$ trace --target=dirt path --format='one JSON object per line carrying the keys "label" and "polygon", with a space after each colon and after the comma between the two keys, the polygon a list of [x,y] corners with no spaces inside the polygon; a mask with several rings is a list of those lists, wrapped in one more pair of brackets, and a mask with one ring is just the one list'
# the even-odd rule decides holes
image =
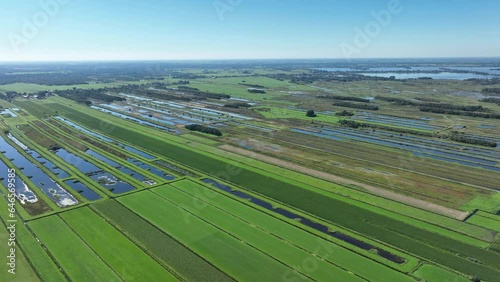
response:
{"label": "dirt path", "polygon": [[461,211],[442,206],[422,200],[400,194],[366,184],[358,182],[323,172],[315,170],[298,165],[275,158],[260,154],[247,150],[229,145],[223,145],[218,147],[218,148],[235,153],[263,161],[272,164],[276,165],[323,179],[329,181],[341,184],[354,185],[361,187],[376,195],[399,202],[430,211],[449,217],[460,220],[464,220],[468,216],[468,212]]}

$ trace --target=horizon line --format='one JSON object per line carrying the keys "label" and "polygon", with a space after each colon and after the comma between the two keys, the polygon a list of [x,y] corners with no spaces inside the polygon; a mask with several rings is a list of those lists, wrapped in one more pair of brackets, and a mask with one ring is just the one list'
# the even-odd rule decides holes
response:
{"label": "horizon line", "polygon": [[181,59],[112,59],[93,59],[71,60],[14,60],[10,61],[0,60],[0,64],[5,63],[67,63],[90,62],[205,62],[228,61],[282,61],[303,60],[307,61],[326,60],[342,60],[346,61],[365,60],[378,60],[401,59],[399,60],[408,59],[500,59],[500,56],[466,56],[460,57],[452,56],[448,57],[444,56],[440,57],[434,57],[371,57],[349,58],[336,57],[324,58],[282,58],[210,58],[202,59],[204,58]]}

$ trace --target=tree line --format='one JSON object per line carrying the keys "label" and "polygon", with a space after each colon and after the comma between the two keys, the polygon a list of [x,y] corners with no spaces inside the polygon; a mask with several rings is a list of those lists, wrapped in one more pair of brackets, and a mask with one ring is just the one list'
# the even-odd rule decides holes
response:
{"label": "tree line", "polygon": [[444,108],[429,108],[423,107],[425,108],[420,108],[420,111],[425,112],[429,112],[433,113],[442,114],[456,115],[463,116],[478,117],[483,118],[500,119],[500,114],[496,113],[486,112],[474,112],[464,111],[452,110]]}
{"label": "tree line", "polygon": [[500,98],[485,98],[480,100],[481,102],[492,103],[499,105],[500,105]]}
{"label": "tree line", "polygon": [[500,88],[483,88],[481,92],[485,94],[500,94]]}
{"label": "tree line", "polygon": [[339,120],[339,123],[341,126],[353,128],[355,129],[360,128],[364,128],[379,129],[393,132],[402,133],[412,134],[415,135],[431,137],[435,134],[431,132],[420,131],[409,129],[400,128],[381,125],[380,124],[362,123],[351,120]]}
{"label": "tree line", "polygon": [[191,125],[186,125],[185,128],[189,130],[213,135],[218,136],[222,136],[222,135],[221,131],[215,128],[209,127],[204,126],[199,124],[189,124]]}
{"label": "tree line", "polygon": [[483,146],[492,147],[497,147],[497,143],[495,142],[479,138],[476,138],[468,136],[462,136],[458,134],[450,134],[450,139],[457,142],[470,144]]}
{"label": "tree line", "polygon": [[248,88],[248,90],[246,90],[250,93],[263,94],[267,93],[266,92],[266,91],[262,89],[252,88]]}
{"label": "tree line", "polygon": [[431,109],[443,109],[461,111],[470,111],[472,112],[477,111],[481,111],[486,110],[480,105],[455,105],[447,103],[431,102],[419,102],[406,99],[392,97],[376,96],[375,99],[393,103],[397,105],[408,106],[416,106],[420,108]]}
{"label": "tree line", "polygon": [[349,108],[353,108],[367,110],[375,111],[379,110],[379,107],[375,105],[363,104],[355,103],[344,101],[341,101],[333,103],[333,106],[345,107]]}
{"label": "tree line", "polygon": [[402,134],[402,133],[415,135],[429,137],[433,137],[445,139],[449,139],[453,141],[463,143],[482,146],[491,147],[496,147],[498,143],[480,138],[478,138],[467,136],[463,136],[456,133],[452,133],[449,135],[445,135],[432,132],[419,131],[415,130],[384,126],[376,124],[362,123],[351,120],[340,120],[339,123],[341,126],[353,128],[355,129],[362,128],[379,129],[387,131],[396,132]]}
{"label": "tree line", "polygon": [[209,99],[207,98],[220,100],[223,99],[229,99],[232,97],[229,95],[225,94],[213,93],[205,91],[202,91],[197,88],[185,86],[177,86],[178,90],[180,90],[189,94],[196,97],[198,99]]}
{"label": "tree line", "polygon": [[250,104],[242,102],[237,102],[233,103],[229,103],[224,105],[224,107],[229,108],[236,108],[234,109],[243,108],[250,108],[251,106]]}
{"label": "tree line", "polygon": [[[127,100],[124,97],[105,94],[108,92],[104,89],[80,89],[74,88],[70,90],[57,90],[53,92],[60,96],[74,101],[80,103],[88,105],[92,104],[91,100],[97,100],[102,101],[106,103],[110,103],[116,101],[123,101]],[[40,94],[45,96],[45,92],[40,92]]]}
{"label": "tree line", "polygon": [[255,84],[239,83],[237,84],[241,85],[246,86],[248,87],[262,89],[266,89],[266,87],[264,86],[259,85]]}
{"label": "tree line", "polygon": [[344,111],[336,112],[335,115],[338,116],[346,116],[351,117],[349,116],[354,116],[354,113],[346,110],[342,110]]}
{"label": "tree line", "polygon": [[316,98],[323,99],[339,100],[344,101],[349,101],[358,102],[369,103],[370,101],[371,100],[362,98],[346,96],[328,95],[318,95],[320,96],[316,96]]}

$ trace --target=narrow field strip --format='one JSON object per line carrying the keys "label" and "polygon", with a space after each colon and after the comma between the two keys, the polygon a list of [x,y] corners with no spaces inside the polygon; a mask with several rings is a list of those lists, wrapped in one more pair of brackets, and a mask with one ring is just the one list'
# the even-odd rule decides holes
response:
{"label": "narrow field strip", "polygon": [[495,215],[489,216],[488,214],[479,212],[475,214],[466,221],[470,223],[482,227],[489,228],[496,231],[496,232],[500,232],[500,216],[496,216],[498,217],[498,219],[493,217]]}
{"label": "narrow field strip", "polygon": [[[175,187],[164,186],[152,190],[166,198],[178,200],[184,192],[182,204],[187,205],[190,203],[196,208],[196,206],[204,208],[199,209],[199,213],[205,214],[209,208],[216,209],[221,213],[221,218],[227,220],[229,216],[242,221],[240,224],[255,225],[261,230],[280,238],[308,252],[307,256],[313,258],[317,256],[322,259],[360,276],[370,281],[412,281],[413,279],[392,269],[321,238],[239,202],[209,189],[189,180],[185,180],[171,184]],[[194,199],[190,201],[186,199]]]}
{"label": "narrow field strip", "polygon": [[308,175],[321,178],[336,183],[359,186],[373,193],[386,198],[414,206],[420,208],[426,209],[449,217],[463,220],[469,213],[449,208],[397,193],[363,183],[359,182],[311,169],[291,163],[282,160],[257,153],[230,145],[221,145],[221,149],[253,158],[282,167],[308,174]]}
{"label": "narrow field strip", "polygon": [[[295,246],[289,242],[274,236],[265,231],[245,222],[234,216],[212,206],[206,204],[202,209],[198,204],[192,197],[176,189],[170,189],[162,190],[161,196],[166,200],[219,229],[243,241],[283,263],[316,281],[324,281],[333,277],[340,280],[347,281],[362,281],[362,279],[351,274],[335,265],[318,258],[314,255]],[[305,262],[313,261],[315,265],[314,269],[309,269],[305,267]]]}
{"label": "narrow field strip", "polygon": [[66,278],[62,272],[58,268],[58,267],[49,255],[36,240],[30,232],[25,228],[17,228],[16,233],[18,243],[21,247],[23,251],[42,281],[66,281]]}
{"label": "narrow field strip", "polygon": [[62,219],[57,216],[50,216],[30,222],[29,225],[41,241],[49,250],[66,272],[71,280],[84,282],[93,281],[122,281],[119,276],[78,237],[66,224]]}
{"label": "narrow field strip", "polygon": [[498,234],[496,239],[489,248],[490,250],[500,253],[500,234],[499,236]]}
{"label": "narrow field strip", "polygon": [[[148,191],[145,191],[118,198],[118,201],[134,211],[196,252],[203,257],[222,269],[237,280],[246,281],[274,281],[281,280],[293,271],[284,265],[255,249],[243,242],[236,239],[177,207],[169,203],[159,196]],[[294,279],[310,280],[302,275],[294,275]]]}
{"label": "narrow field strip", "polygon": [[[35,271],[37,276],[35,279],[40,279],[43,281],[51,281],[58,282],[67,280],[63,273],[59,270],[57,265],[39,243],[28,229],[27,225],[21,224],[19,221],[16,225],[16,240],[20,251],[22,250],[26,259],[30,263],[30,267]],[[4,215],[4,212],[8,211],[7,204],[4,198],[0,195],[0,207],[1,211],[0,214],[8,219],[8,215]],[[0,240],[2,243],[7,241]],[[4,226],[0,226],[0,228],[4,228]]]}
{"label": "narrow field strip", "polygon": [[132,242],[89,208],[85,207],[66,212],[60,215],[67,224],[109,265],[110,265],[121,278],[126,281],[153,281],[158,279],[162,281],[177,281],[178,279],[171,273],[156,262]]}
{"label": "narrow field strip", "polygon": [[[251,201],[246,197],[241,197],[237,195],[244,192],[232,188],[234,193],[229,193],[224,190],[216,188],[212,185],[194,180],[190,179],[184,181],[192,181],[201,185],[206,189],[222,195],[237,202],[258,210],[274,219],[277,219],[307,232],[330,241],[334,244],[353,252],[369,258],[369,259],[399,270],[402,272],[407,272],[413,270],[418,264],[418,259],[406,253],[378,241],[367,238],[361,234],[355,233],[337,225],[332,224],[313,216],[304,213],[296,209],[279,204],[269,199],[246,192],[244,194],[253,199]],[[396,256],[403,260],[399,263],[379,254],[378,251],[369,252],[365,247],[357,246],[360,241],[376,249],[385,250],[387,256],[392,258]],[[269,206],[277,208],[276,210],[258,204],[266,202]],[[332,236],[336,232],[348,237],[338,236]],[[203,195],[208,193],[209,192],[203,191]],[[242,216],[244,221],[246,216]],[[350,241],[350,239],[354,240],[357,242]],[[203,200],[207,200],[202,197]]]}
{"label": "narrow field strip", "polygon": [[[254,161],[253,166],[261,168],[271,173],[278,174],[283,176],[324,190],[336,194],[349,197],[358,201],[386,210],[386,214],[396,219],[401,215],[405,217],[405,222],[415,226],[429,229],[429,227],[437,233],[454,238],[457,237],[462,241],[476,246],[485,247],[493,238],[493,232],[485,227],[476,226],[423,209],[411,207],[403,203],[384,198],[383,196],[376,196],[350,188],[335,184],[339,178],[333,175],[305,168],[297,165],[291,164],[284,166],[284,168],[278,167],[259,161]],[[246,156],[261,159],[260,154],[236,148],[241,153]],[[262,155],[263,159],[272,163],[278,161],[282,164],[286,162]],[[239,156],[231,154],[232,159],[237,160]],[[460,218],[464,217],[469,213],[461,212]],[[304,172],[311,175],[304,175],[298,172]],[[360,183],[351,182],[347,183],[358,185]],[[228,145],[220,147],[226,149]],[[364,189],[370,185],[363,185]],[[314,176],[319,177],[320,179],[313,177]]]}
{"label": "narrow field strip", "polygon": [[[21,248],[17,245],[12,245],[13,241],[9,241],[12,229],[7,229],[9,224],[6,225],[3,219],[3,212],[0,218],[0,240],[1,244],[5,244],[0,248],[0,256],[6,260],[0,266],[0,281],[18,282],[31,281],[41,281],[35,270],[28,261],[28,259]],[[11,265],[11,258],[14,254],[15,263]],[[0,201],[4,201],[4,197],[0,196]],[[16,230],[19,225],[15,224]]]}
{"label": "narrow field strip", "polygon": [[178,273],[189,281],[208,281],[229,282],[234,280],[189,249],[178,242],[121,204],[114,200],[110,200],[94,204],[91,207],[114,226],[148,252],[148,253],[172,268]]}
{"label": "narrow field strip", "polygon": [[469,282],[470,280],[465,277],[461,276],[457,274],[430,264],[424,264],[414,272],[415,276],[426,281],[443,281],[464,282]]}

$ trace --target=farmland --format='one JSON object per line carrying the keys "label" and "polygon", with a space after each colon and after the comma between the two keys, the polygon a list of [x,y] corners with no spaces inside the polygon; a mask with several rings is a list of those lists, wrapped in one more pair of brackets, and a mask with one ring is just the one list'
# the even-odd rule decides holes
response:
{"label": "farmland", "polygon": [[[1,85],[0,91],[18,91],[18,95],[1,100],[0,169],[15,169],[15,175],[0,175],[3,208],[10,196],[16,198],[17,229],[19,281],[258,281],[295,280],[328,281],[333,277],[340,281],[467,281],[474,278],[495,282],[500,276],[500,172],[498,138],[500,126],[495,119],[420,111],[419,105],[440,99],[440,107],[469,109],[462,105],[480,105],[490,113],[500,112],[498,105],[479,101],[477,95],[454,95],[458,92],[477,93],[484,87],[473,81],[367,80],[337,82],[325,79],[301,81],[303,77],[331,77],[330,74],[290,65],[291,70],[256,67],[211,69],[187,68],[165,73],[161,79],[119,80],[91,84],[49,85],[20,83]],[[330,97],[378,107],[377,112],[354,108]],[[186,126],[192,124],[221,132],[222,136],[187,130]],[[2,238],[6,238],[7,214],[2,210]],[[75,96],[92,90],[90,104]],[[399,90],[398,100],[388,94],[387,89]],[[16,183],[13,192],[8,190],[12,177]],[[315,117],[305,113],[313,109]]]}

